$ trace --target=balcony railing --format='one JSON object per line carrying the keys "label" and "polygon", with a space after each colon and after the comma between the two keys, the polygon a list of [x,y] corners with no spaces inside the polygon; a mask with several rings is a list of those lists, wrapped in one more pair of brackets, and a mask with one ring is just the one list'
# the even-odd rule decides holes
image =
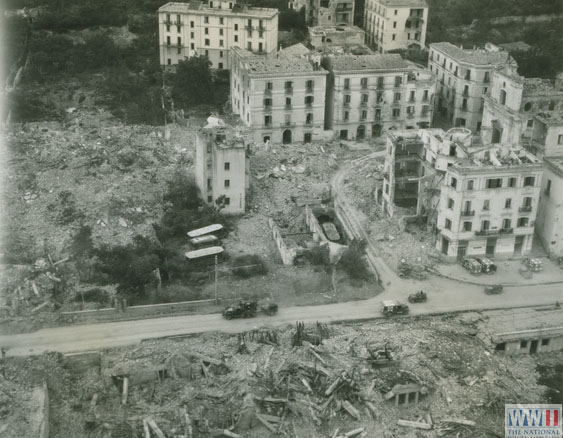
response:
{"label": "balcony railing", "polygon": [[272,90],[267,88],[264,90],[264,94],[266,95],[270,95],[272,94]]}
{"label": "balcony railing", "polygon": [[285,104],[284,109],[287,110],[291,110],[292,108],[292,104]]}
{"label": "balcony railing", "polygon": [[314,88],[312,87],[307,87],[306,89],[306,93],[312,93],[314,92]]}
{"label": "balcony railing", "polygon": [[502,234],[512,234],[513,232],[513,228],[502,228],[504,229],[490,230],[480,230],[475,232],[476,235],[481,236],[488,236]]}
{"label": "balcony railing", "polygon": [[415,117],[415,113],[414,112],[410,112],[408,113],[407,114],[407,118],[413,118]]}
{"label": "balcony railing", "polygon": [[270,128],[272,127],[272,123],[270,122],[268,123],[264,123],[264,127],[266,128]]}
{"label": "balcony railing", "polygon": [[285,122],[281,122],[280,125],[282,127],[288,127],[295,126],[295,122],[291,121],[283,121]]}
{"label": "balcony railing", "polygon": [[384,89],[384,83],[382,82],[378,82],[376,88],[382,90],[380,89]]}
{"label": "balcony railing", "polygon": [[523,213],[524,212],[531,212],[532,210],[532,206],[523,206],[519,208],[519,212]]}
{"label": "balcony railing", "polygon": [[272,110],[272,105],[270,104],[266,105],[264,105],[264,111],[267,112],[271,112]]}
{"label": "balcony railing", "polygon": [[475,215],[475,211],[473,210],[471,211],[462,211],[461,214],[462,217],[466,217],[473,216]]}
{"label": "balcony railing", "polygon": [[285,90],[285,94],[293,94],[293,87],[287,87],[283,90]]}

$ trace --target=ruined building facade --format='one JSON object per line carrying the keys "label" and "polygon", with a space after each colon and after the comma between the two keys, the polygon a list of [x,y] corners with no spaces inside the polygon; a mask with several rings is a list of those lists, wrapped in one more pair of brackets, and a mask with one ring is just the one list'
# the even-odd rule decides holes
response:
{"label": "ruined building facade", "polygon": [[544,158],[544,165],[545,169],[543,177],[542,187],[538,211],[536,231],[545,249],[550,256],[563,257],[563,153],[560,157]]}
{"label": "ruined building facade", "polygon": [[563,155],[563,144],[558,144],[559,135],[563,133],[563,85],[560,81],[553,84],[549,79],[531,78],[526,78],[518,74],[515,65],[508,65],[492,71],[492,79],[490,93],[485,97],[482,123],[483,135],[484,140],[493,144],[514,145],[522,144],[539,156]]}
{"label": "ruined building facade", "polygon": [[428,128],[432,119],[432,101],[435,89],[435,80],[430,72],[404,60],[399,55],[383,54],[359,56],[345,55],[325,58],[322,64],[329,72],[326,97],[325,130],[334,130],[334,136],[343,139],[362,139],[368,137],[378,137],[388,130],[408,128]]}
{"label": "ruined building facade", "polygon": [[441,189],[437,223],[438,235],[436,247],[447,260],[456,261],[466,256],[510,257],[527,255],[531,250],[543,174],[542,162],[521,148],[501,148],[489,147],[482,148],[448,167]]}
{"label": "ruined building facade", "polygon": [[231,100],[233,113],[239,115],[243,123],[253,130],[254,141],[281,143],[301,142],[308,143],[322,138],[324,121],[326,77],[328,73],[318,65],[301,56],[285,56],[281,54],[271,59],[254,55],[242,49],[232,49]]}
{"label": "ruined building facade", "polygon": [[162,6],[158,11],[160,62],[162,66],[171,66],[176,64],[180,61],[193,56],[207,56],[215,69],[230,69],[230,64],[229,52],[232,47],[242,47],[249,51],[259,53],[271,53],[277,51],[278,37],[278,10],[269,8],[255,8],[240,4],[233,0],[209,0],[207,4],[198,0],[187,3],[170,2]]}
{"label": "ruined building facade", "polygon": [[303,0],[303,4],[305,8],[305,17],[306,21],[309,26],[352,26],[354,18],[354,6],[355,4],[353,0]]}
{"label": "ruined building facade", "polygon": [[414,48],[423,49],[425,45],[428,16],[428,6],[425,0],[366,0],[365,5],[364,26],[367,38],[367,44],[379,53],[386,53],[391,50]]}
{"label": "ruined building facade", "polygon": [[198,130],[196,137],[196,150],[195,171],[196,181],[200,189],[202,198],[210,205],[215,205],[218,198],[224,206],[223,212],[230,214],[241,214],[245,212],[246,195],[249,185],[249,162],[247,146],[243,134],[227,126],[209,125]]}
{"label": "ruined building facade", "polygon": [[481,128],[485,98],[490,91],[493,71],[498,67],[509,65],[517,65],[508,53],[489,43],[484,49],[464,49],[447,42],[431,43],[428,64],[430,69],[435,75],[438,81],[436,94],[435,107],[437,113],[451,125],[457,127],[465,127],[474,132],[479,132]]}

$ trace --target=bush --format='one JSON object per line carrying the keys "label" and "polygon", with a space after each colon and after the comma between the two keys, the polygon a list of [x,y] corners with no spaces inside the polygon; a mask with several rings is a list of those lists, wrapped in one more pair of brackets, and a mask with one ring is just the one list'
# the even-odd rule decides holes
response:
{"label": "bush", "polygon": [[339,261],[338,265],[351,279],[364,280],[369,280],[371,276],[363,258],[365,251],[365,241],[355,240],[350,243],[349,247],[342,255]]}
{"label": "bush", "polygon": [[330,263],[329,245],[320,245],[315,247],[304,253],[304,258],[309,261],[312,265],[320,266],[321,265],[328,266]]}
{"label": "bush", "polygon": [[235,276],[242,278],[249,278],[253,276],[260,275],[265,275],[268,271],[266,266],[263,260],[257,255],[246,255],[237,257],[233,261],[233,269],[232,271]]}

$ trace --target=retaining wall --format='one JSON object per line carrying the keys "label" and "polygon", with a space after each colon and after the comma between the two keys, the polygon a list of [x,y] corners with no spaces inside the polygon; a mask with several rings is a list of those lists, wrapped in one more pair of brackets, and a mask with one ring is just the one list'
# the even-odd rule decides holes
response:
{"label": "retaining wall", "polygon": [[273,236],[284,265],[293,265],[296,254],[295,249],[288,248],[282,237],[279,227],[274,223],[273,219],[269,218],[268,223],[272,230]]}

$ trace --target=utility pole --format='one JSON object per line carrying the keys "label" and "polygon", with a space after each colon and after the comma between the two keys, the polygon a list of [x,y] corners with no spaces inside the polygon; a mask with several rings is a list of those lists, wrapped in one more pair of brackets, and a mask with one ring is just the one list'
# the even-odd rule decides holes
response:
{"label": "utility pole", "polygon": [[218,272],[217,268],[218,264],[218,258],[216,254],[214,258],[215,262],[214,264],[215,286],[215,303],[217,306],[218,302],[218,290],[217,286]]}

